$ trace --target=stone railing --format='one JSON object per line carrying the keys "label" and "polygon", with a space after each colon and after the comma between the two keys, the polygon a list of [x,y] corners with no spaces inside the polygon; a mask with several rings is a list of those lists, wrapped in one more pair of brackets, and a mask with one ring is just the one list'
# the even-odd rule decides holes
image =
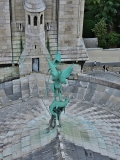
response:
{"label": "stone railing", "polygon": [[18,66],[13,66],[15,67],[9,67],[1,68],[0,71],[0,83],[8,81],[19,78],[20,77],[19,72]]}
{"label": "stone railing", "polygon": [[118,83],[113,81],[109,81],[109,80],[96,77],[90,75],[82,74],[78,74],[78,80],[86,82],[94,83],[109,87],[117,89],[120,89],[120,83]]}

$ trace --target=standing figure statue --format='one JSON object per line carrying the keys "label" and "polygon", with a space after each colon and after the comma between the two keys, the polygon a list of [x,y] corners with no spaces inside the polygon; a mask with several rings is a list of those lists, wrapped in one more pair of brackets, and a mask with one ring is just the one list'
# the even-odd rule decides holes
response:
{"label": "standing figure statue", "polygon": [[62,101],[62,97],[61,88],[62,86],[60,85],[68,83],[66,82],[66,78],[68,78],[72,72],[73,68],[73,65],[75,64],[69,65],[71,66],[66,69],[61,71],[58,71],[53,63],[48,60],[49,67],[50,71],[51,76],[52,74],[52,79],[54,83],[51,85],[51,89],[53,93],[54,91],[54,98],[55,102],[57,99],[55,98],[59,97],[59,101]]}
{"label": "standing figure statue", "polygon": [[68,98],[64,98],[66,99],[62,100],[62,84],[66,84],[66,82],[67,84],[66,79],[69,77],[73,70],[73,65],[75,64],[70,65],[69,67],[65,69],[60,71],[56,68],[61,62],[61,56],[57,51],[55,57],[55,58],[52,62],[47,59],[49,68],[50,74],[52,77],[53,84],[51,84],[51,89],[54,94],[54,99],[52,103],[49,107],[50,112],[51,114],[51,118],[49,122],[49,128],[54,128],[56,124],[56,120],[59,120],[60,122],[60,116],[62,111],[65,110],[66,107],[69,101]]}

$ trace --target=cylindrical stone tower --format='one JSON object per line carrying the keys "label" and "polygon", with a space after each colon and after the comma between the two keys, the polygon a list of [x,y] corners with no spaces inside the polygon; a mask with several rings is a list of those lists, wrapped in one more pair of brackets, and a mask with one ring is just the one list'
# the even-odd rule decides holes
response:
{"label": "cylindrical stone tower", "polygon": [[47,68],[46,57],[45,37],[44,24],[44,11],[46,7],[44,2],[42,1],[44,0],[25,0],[24,6],[25,12],[25,45],[23,53],[21,55],[20,59],[20,63],[19,67],[20,75],[30,74],[32,72],[37,72],[42,71],[40,72],[45,72],[45,68]]}
{"label": "cylindrical stone tower", "polygon": [[39,48],[39,39],[41,38],[44,45],[45,43],[45,39],[44,22],[44,15],[45,5],[43,1],[44,0],[25,0],[24,8],[25,10],[25,35],[26,49],[35,49]]}

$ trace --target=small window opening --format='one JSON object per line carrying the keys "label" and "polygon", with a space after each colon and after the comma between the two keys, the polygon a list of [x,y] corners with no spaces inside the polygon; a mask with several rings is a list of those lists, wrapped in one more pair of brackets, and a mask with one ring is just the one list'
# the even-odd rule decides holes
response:
{"label": "small window opening", "polygon": [[40,18],[40,24],[43,24],[43,15],[41,15]]}
{"label": "small window opening", "polygon": [[29,14],[28,16],[28,23],[30,26],[31,23],[31,19]]}
{"label": "small window opening", "polygon": [[19,30],[22,31],[23,27],[22,29],[22,24],[20,22],[19,26]]}
{"label": "small window opening", "polygon": [[35,48],[36,50],[36,46],[35,44]]}
{"label": "small window opening", "polygon": [[34,26],[37,26],[37,16],[35,16],[34,19]]}
{"label": "small window opening", "polygon": [[50,29],[50,24],[48,23],[46,23],[46,30],[49,31]]}

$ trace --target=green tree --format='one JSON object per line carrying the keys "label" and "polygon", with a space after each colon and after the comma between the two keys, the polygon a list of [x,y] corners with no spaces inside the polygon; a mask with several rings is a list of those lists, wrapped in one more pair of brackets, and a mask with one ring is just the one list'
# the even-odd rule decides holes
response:
{"label": "green tree", "polygon": [[95,23],[95,27],[91,30],[94,32],[96,38],[97,36],[98,39],[98,46],[104,48],[108,48],[106,40],[107,34],[107,27],[105,22],[104,19],[101,19],[96,25]]}
{"label": "green tree", "polygon": [[115,22],[117,22],[117,26],[120,24],[119,21],[120,16],[118,16],[120,11],[120,0],[86,0],[85,13],[87,12],[88,13],[93,17],[95,18],[91,20],[94,20],[96,23],[99,22],[101,18],[104,18],[105,21],[108,25],[110,29],[112,25],[112,28],[117,27],[115,26],[113,25],[116,24]]}
{"label": "green tree", "polygon": [[95,22],[91,20],[86,20],[88,19],[84,20],[83,29],[84,27],[83,34],[83,38],[93,38],[94,36],[94,34],[91,29],[93,29],[95,25]]}
{"label": "green tree", "polygon": [[100,0],[86,0],[87,3],[91,3],[95,4],[100,3]]}
{"label": "green tree", "polygon": [[110,32],[107,36],[107,43],[108,43],[110,48],[116,48],[118,46],[119,48],[120,42],[120,34],[114,32]]}

